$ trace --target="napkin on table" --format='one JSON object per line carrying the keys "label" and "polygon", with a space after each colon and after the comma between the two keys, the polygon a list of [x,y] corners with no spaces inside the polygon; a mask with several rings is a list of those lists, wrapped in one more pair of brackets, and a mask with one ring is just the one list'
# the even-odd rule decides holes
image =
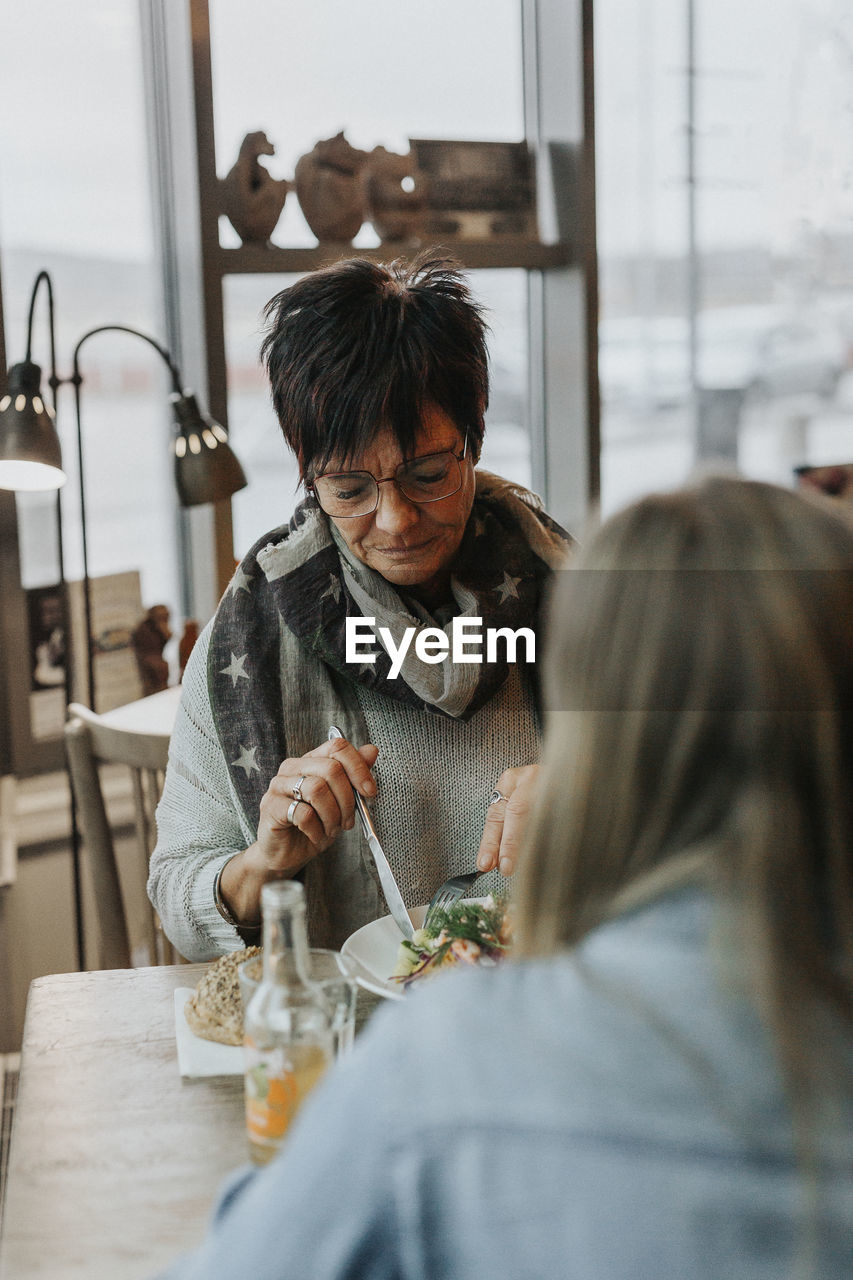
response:
{"label": "napkin on table", "polygon": [[200,1077],[243,1074],[244,1068],[242,1046],[232,1046],[202,1039],[194,1034],[187,1023],[184,1011],[184,1004],[194,993],[192,988],[179,988],[174,991],[176,1040],[179,1070],[182,1077]]}

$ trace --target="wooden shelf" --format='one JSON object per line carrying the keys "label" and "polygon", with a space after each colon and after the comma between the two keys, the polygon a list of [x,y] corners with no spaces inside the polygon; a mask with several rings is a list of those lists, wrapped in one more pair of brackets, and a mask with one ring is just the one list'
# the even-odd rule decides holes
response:
{"label": "wooden shelf", "polygon": [[[398,257],[415,256],[424,246],[419,242],[385,242],[375,248],[358,248],[351,244],[327,243],[305,248],[285,248],[272,245],[245,245],[237,249],[219,248],[218,265],[221,275],[276,273],[304,273],[346,258],[363,257],[375,261],[388,261]],[[486,241],[446,241],[440,245],[469,269],[516,268],[530,270],[541,270],[569,265],[571,258],[569,247],[566,243],[546,244],[536,241],[517,239],[493,239]]]}

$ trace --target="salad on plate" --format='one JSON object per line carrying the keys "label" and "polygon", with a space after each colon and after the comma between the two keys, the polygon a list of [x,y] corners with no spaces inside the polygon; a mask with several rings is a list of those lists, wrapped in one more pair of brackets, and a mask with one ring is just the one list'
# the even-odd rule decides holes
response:
{"label": "salad on plate", "polygon": [[511,923],[507,900],[490,896],[482,900],[461,899],[446,909],[436,913],[428,926],[416,929],[411,940],[404,939],[399,945],[396,964],[390,980],[407,988],[414,981],[459,964],[495,965],[506,955],[511,945]]}

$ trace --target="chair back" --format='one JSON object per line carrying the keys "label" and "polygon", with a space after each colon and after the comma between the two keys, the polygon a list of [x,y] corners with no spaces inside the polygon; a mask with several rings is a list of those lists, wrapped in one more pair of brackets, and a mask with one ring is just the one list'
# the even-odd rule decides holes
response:
{"label": "chair back", "polygon": [[[173,963],[180,959],[167,941],[146,892],[149,859],[156,839],[154,812],[162,790],[168,752],[169,734],[136,732],[119,728],[81,704],[70,703],[65,731],[65,745],[79,828],[85,845],[97,912],[97,962],[99,968],[121,968],[144,964]],[[134,842],[132,864],[124,866],[124,877],[117,857],[115,835],[108,817],[101,767],[105,765],[124,765],[129,772],[132,787]]]}

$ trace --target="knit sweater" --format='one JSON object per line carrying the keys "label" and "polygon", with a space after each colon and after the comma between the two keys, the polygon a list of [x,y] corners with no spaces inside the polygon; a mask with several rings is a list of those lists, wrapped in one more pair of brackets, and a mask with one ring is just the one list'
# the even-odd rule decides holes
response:
{"label": "knit sweater", "polygon": [[[365,738],[381,749],[374,773],[379,793],[370,808],[377,831],[408,907],[427,901],[443,878],[474,867],[489,794],[503,768],[536,762],[540,750],[533,691],[515,668],[497,694],[467,721],[457,721],[412,707],[363,686],[353,686],[356,722],[363,719]],[[204,960],[243,947],[241,936],[217,913],[213,893],[214,878],[226,861],[255,841],[235,792],[214,723],[206,679],[210,624],[197,641],[185,673],[181,702],[171,741],[166,782],[157,813],[158,839],[151,861],[148,891],[169,938],[187,960]],[[314,859],[316,876],[306,875],[311,945],[339,947],[353,930],[388,911],[358,824]],[[323,707],[317,706],[313,740],[319,746],[326,739],[328,726]],[[507,883],[494,872],[477,882],[477,893],[494,891]],[[299,674],[290,667],[281,677],[299,695]],[[323,910],[312,910],[311,893],[324,896]],[[302,710],[309,723],[315,710],[309,705]],[[361,849],[361,857],[351,857],[354,841]]]}

